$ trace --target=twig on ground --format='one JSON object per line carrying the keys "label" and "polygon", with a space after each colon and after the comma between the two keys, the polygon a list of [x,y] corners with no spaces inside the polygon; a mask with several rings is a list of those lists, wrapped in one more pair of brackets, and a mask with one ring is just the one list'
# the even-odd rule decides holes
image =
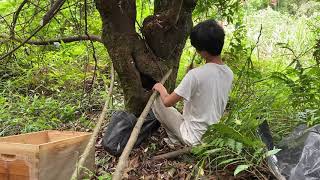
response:
{"label": "twig on ground", "polygon": [[71,178],[71,180],[77,179],[78,178],[78,174],[80,174],[79,168],[80,170],[84,165],[85,161],[87,158],[91,150],[91,148],[93,148],[98,136],[98,134],[103,123],[105,118],[105,116],[109,106],[112,94],[114,82],[114,69],[112,65],[111,74],[112,74],[111,78],[111,82],[109,88],[107,99],[105,102],[103,109],[99,117],[96,127],[95,127],[91,137],[77,165],[76,166],[76,167]]}
{"label": "twig on ground", "polygon": [[185,148],[175,151],[174,151],[167,153],[159,155],[153,157],[152,160],[168,159],[174,158],[180,155],[186,154],[191,152],[192,148],[193,147],[185,147]]}
{"label": "twig on ground", "polygon": [[[124,170],[127,165],[128,159],[131,151],[134,145],[135,144],[141,128],[147,115],[149,112],[154,101],[158,94],[155,90],[151,96],[148,101],[147,104],[142,113],[138,119],[127,143],[125,148],[122,153],[120,157],[115,171],[112,178],[114,180],[120,180],[122,177]],[[163,80],[160,81],[163,85],[170,75],[172,71],[172,69],[170,69],[162,79]]]}

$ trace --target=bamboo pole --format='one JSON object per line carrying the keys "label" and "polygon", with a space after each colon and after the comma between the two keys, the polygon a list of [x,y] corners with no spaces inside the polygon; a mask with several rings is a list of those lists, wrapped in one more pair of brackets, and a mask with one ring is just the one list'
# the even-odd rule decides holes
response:
{"label": "bamboo pole", "polygon": [[[129,156],[132,149],[134,145],[135,144],[140,131],[146,117],[149,112],[154,101],[158,94],[155,90],[151,96],[148,101],[147,104],[142,113],[138,119],[127,143],[125,148],[122,153],[120,157],[115,171],[112,178],[114,180],[119,180],[121,179],[125,168],[126,168]],[[170,75],[172,71],[173,70],[169,70],[165,75],[160,82],[160,84],[161,82],[163,85]]]}
{"label": "bamboo pole", "polygon": [[77,164],[75,169],[71,177],[71,180],[79,179],[78,178],[79,173],[80,175],[81,169],[84,165],[85,161],[89,155],[91,150],[94,146],[98,136],[98,134],[105,118],[105,117],[108,107],[109,106],[112,94],[115,76],[114,69],[113,65],[112,64],[111,71],[111,80],[108,93],[107,100],[106,100],[102,111],[100,115],[97,123],[95,127],[91,137],[78,163]]}

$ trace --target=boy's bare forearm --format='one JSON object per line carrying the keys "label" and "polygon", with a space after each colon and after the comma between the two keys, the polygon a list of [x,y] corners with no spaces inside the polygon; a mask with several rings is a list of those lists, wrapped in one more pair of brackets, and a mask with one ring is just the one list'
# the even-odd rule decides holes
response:
{"label": "boy's bare forearm", "polygon": [[166,89],[164,88],[163,90],[159,91],[160,97],[163,103],[167,102],[166,101],[166,99],[169,95]]}
{"label": "boy's bare forearm", "polygon": [[161,99],[163,103],[166,107],[170,107],[174,105],[178,101],[182,98],[181,97],[175,93],[174,92],[170,94],[168,94],[167,89],[160,83],[158,83],[154,85],[153,89],[159,92],[160,96]]}

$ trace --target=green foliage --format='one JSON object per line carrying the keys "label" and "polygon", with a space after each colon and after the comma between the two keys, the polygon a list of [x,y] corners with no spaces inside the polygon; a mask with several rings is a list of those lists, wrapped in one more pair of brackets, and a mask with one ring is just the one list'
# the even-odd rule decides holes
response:
{"label": "green foliage", "polygon": [[197,6],[194,12],[194,16],[198,16],[203,17],[206,19],[209,18],[213,18],[221,20],[226,19],[228,23],[234,23],[236,19],[241,18],[241,14],[240,11],[242,11],[241,5],[241,1],[237,0],[232,0],[228,1],[224,0],[200,0],[197,2]]}
{"label": "green foliage", "polygon": [[21,96],[14,95],[9,97],[0,96],[0,106],[2,107],[0,111],[0,120],[1,124],[0,129],[2,129],[1,136],[5,135],[14,134],[19,131],[24,132],[30,132],[37,131],[45,129],[55,129],[61,126],[62,123],[67,123],[74,120],[76,112],[76,108],[70,104],[65,104],[56,100],[49,98],[40,97],[36,95],[32,97],[28,96],[25,97]]}
{"label": "green foliage", "polygon": [[[91,119],[96,110],[100,109],[106,95],[104,87],[109,85],[108,76],[110,65],[110,61],[104,46],[99,43],[94,43],[96,53],[100,55],[97,58],[98,62],[96,72],[94,72],[95,62],[92,56],[93,51],[90,42],[82,42],[66,43],[60,42],[53,45],[45,46],[35,46],[27,44],[18,50],[10,57],[1,61],[0,68],[0,125],[0,136],[16,134],[23,132],[39,131],[45,129],[70,129],[85,130],[92,127]],[[62,9],[49,24],[31,40],[43,40],[69,36],[84,35],[84,15],[79,13],[81,8],[83,8],[84,2],[67,1]],[[50,6],[49,1],[39,1],[38,4],[31,3],[27,3],[20,13],[20,17],[17,22],[16,31],[16,37],[20,39],[25,39],[37,27],[44,13]],[[0,32],[0,54],[3,54],[20,42],[8,40],[9,29],[7,25],[12,23],[12,15],[22,1],[13,1],[9,0],[0,2],[0,13],[3,17],[0,24],[1,29]],[[94,4],[89,3],[88,15],[88,29],[90,34],[100,34],[101,22],[99,15],[95,8]],[[39,10],[38,6],[44,8]],[[93,84],[90,84],[94,78]]]}
{"label": "green foliage", "polygon": [[281,0],[277,2],[279,3],[278,4],[276,8],[279,11],[284,13],[288,13],[299,16],[309,16],[315,13],[315,12],[319,11],[320,5],[319,1],[315,1],[311,0],[312,1],[304,0]]}
{"label": "green foliage", "polygon": [[245,8],[247,12],[253,12],[263,9],[267,8],[270,2],[270,0],[249,0],[251,1],[246,1],[244,5],[244,9]]}
{"label": "green foliage", "polygon": [[[256,132],[260,124],[266,119],[269,123],[276,142],[289,133],[293,128],[302,123],[312,126],[320,123],[319,107],[320,103],[319,64],[313,58],[312,54],[316,36],[313,31],[317,32],[319,28],[315,25],[313,30],[309,27],[316,22],[315,16],[305,17],[296,17],[279,13],[269,8],[253,12],[246,12],[247,16],[242,20],[237,21],[236,25],[225,29],[233,34],[228,36],[223,56],[224,61],[230,66],[235,74],[235,79],[233,88],[225,114],[218,124],[211,125],[203,137],[203,143],[192,150],[199,159],[198,167],[208,163],[215,169],[227,168],[234,170],[234,176],[243,171],[253,172],[259,179],[263,176],[258,172],[266,157],[278,153],[279,149],[267,151]],[[282,22],[291,22],[287,24]]]}

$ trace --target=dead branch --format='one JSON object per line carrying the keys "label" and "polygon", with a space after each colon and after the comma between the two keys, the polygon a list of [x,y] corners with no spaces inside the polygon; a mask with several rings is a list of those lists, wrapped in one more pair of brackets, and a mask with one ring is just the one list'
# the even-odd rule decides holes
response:
{"label": "dead branch", "polygon": [[103,123],[109,106],[112,94],[115,76],[113,65],[112,64],[111,71],[111,82],[109,88],[107,99],[105,102],[103,109],[100,115],[97,123],[95,127],[91,137],[83,153],[82,154],[80,159],[75,169],[71,178],[71,180],[77,179],[79,174],[80,174],[81,169],[84,165],[85,161],[89,155],[92,147],[93,149],[98,136],[98,134]]}
{"label": "dead branch", "polygon": [[185,147],[185,148],[175,151],[159,155],[153,157],[152,159],[154,160],[167,159],[171,159],[184,154],[189,153],[191,152],[192,148],[193,147]]}
{"label": "dead branch", "polygon": [[[52,45],[55,43],[60,42],[69,43],[73,42],[80,41],[90,40],[96,42],[101,42],[102,44],[102,38],[96,35],[88,35],[90,36],[84,35],[79,35],[81,36],[76,36],[64,37],[55,39],[43,40],[30,40],[25,44],[36,45]],[[0,37],[7,38],[5,39],[10,39],[19,42],[23,42],[23,40],[13,37],[10,38],[9,36],[5,35],[0,35]],[[4,40],[0,40],[4,42],[6,41]]]}
{"label": "dead branch", "polygon": [[[149,112],[154,101],[158,94],[155,90],[151,96],[148,101],[142,113],[138,119],[127,143],[125,148],[122,153],[120,157],[115,171],[112,178],[114,180],[120,180],[122,177],[124,170],[127,165],[128,159],[131,151],[134,145],[135,144],[141,128],[147,115]],[[170,75],[172,71],[172,69],[165,74],[165,75],[160,82],[161,82],[163,85]]]}

